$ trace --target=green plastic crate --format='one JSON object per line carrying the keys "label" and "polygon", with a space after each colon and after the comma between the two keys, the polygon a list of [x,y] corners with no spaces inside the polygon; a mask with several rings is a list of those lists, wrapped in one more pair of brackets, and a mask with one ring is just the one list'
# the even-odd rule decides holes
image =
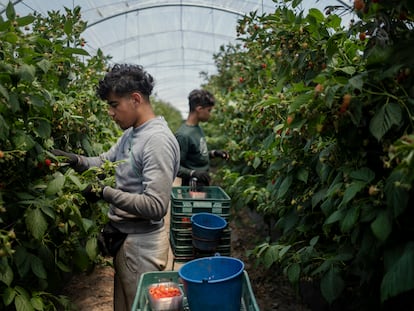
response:
{"label": "green plastic crate", "polygon": [[[133,305],[131,311],[149,311],[151,310],[146,289],[147,291],[148,286],[154,283],[163,282],[174,282],[178,284],[184,290],[183,284],[180,282],[179,278],[178,271],[163,271],[161,272],[149,272],[142,274],[138,285],[136,294]],[[247,272],[245,270],[243,273],[242,296],[241,311],[260,311],[250,283],[250,280]],[[183,304],[183,311],[188,311],[190,310],[188,306],[186,297],[184,295]]]}
{"label": "green plastic crate", "polygon": [[231,199],[224,191],[221,187],[214,186],[204,187],[200,190],[206,193],[206,198],[201,199],[191,198],[189,194],[190,187],[186,186],[181,187],[173,187],[171,194],[171,211],[173,216],[177,213],[184,213],[193,214],[197,213],[206,212],[217,214],[230,214],[230,207]]}

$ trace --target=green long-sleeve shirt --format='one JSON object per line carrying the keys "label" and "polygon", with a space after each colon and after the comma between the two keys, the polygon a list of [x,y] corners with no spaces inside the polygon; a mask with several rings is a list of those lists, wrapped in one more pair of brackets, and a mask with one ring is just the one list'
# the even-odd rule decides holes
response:
{"label": "green long-sleeve shirt", "polygon": [[183,185],[187,182],[190,177],[190,173],[192,170],[201,171],[208,171],[210,166],[209,153],[204,132],[200,126],[183,124],[177,131],[175,135],[180,147],[180,167],[177,176],[183,178]]}

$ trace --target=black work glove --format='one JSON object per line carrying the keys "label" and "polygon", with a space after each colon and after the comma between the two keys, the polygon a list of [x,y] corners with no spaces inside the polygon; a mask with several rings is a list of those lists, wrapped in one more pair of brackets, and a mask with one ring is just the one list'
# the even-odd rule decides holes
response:
{"label": "black work glove", "polygon": [[58,149],[54,149],[50,152],[54,155],[57,156],[61,156],[66,158],[64,163],[68,163],[71,167],[74,167],[79,164],[79,158],[76,154],[72,153],[69,153]]}
{"label": "black work glove", "polygon": [[97,184],[93,184],[95,185],[90,184],[81,192],[82,194],[88,202],[95,203],[100,200],[103,199],[103,191],[105,186],[103,184],[99,183]]}
{"label": "black work glove", "polygon": [[228,152],[223,150],[213,150],[212,153],[213,157],[217,157],[224,158],[222,159],[228,160],[230,156]]}
{"label": "black work glove", "polygon": [[209,173],[206,171],[192,171],[190,175],[190,177],[194,177],[198,179],[197,180],[204,184],[209,185],[211,179]]}

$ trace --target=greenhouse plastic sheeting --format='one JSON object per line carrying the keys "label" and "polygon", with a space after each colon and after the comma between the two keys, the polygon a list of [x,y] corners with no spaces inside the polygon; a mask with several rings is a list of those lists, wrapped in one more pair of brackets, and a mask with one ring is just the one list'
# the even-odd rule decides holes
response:
{"label": "greenhouse plastic sheeting", "polygon": [[[46,15],[48,11],[63,11],[64,6],[71,9],[77,6],[81,7],[82,19],[88,22],[88,27],[83,35],[86,41],[86,49],[94,55],[98,48],[112,57],[111,62],[116,63],[120,62],[140,64],[156,79],[155,96],[169,103],[178,108],[185,117],[188,111],[187,98],[188,94],[192,89],[197,88],[204,82],[200,73],[214,74],[216,70],[212,56],[219,51],[220,46],[236,42],[236,31],[237,19],[256,10],[258,14],[275,12],[276,3],[271,0],[248,1],[244,0],[197,1],[139,0],[126,0],[122,1],[108,0],[18,0],[13,2],[17,13],[21,15],[37,12]],[[3,16],[9,0],[0,0],[0,11]],[[324,1],[324,5],[331,1]]]}

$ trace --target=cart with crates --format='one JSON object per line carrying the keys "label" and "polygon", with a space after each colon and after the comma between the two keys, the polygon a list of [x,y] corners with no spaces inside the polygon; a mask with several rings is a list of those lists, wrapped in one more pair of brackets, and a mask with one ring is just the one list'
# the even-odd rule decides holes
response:
{"label": "cart with crates", "polygon": [[[131,311],[150,311],[151,309],[150,303],[148,297],[147,288],[152,284],[163,282],[173,282],[179,285],[184,293],[183,284],[180,282],[178,271],[164,271],[160,272],[149,272],[142,274],[138,285],[137,290]],[[254,295],[249,278],[248,273],[244,270],[243,275],[242,286],[241,311],[260,311]],[[188,306],[187,300],[185,295],[183,299],[182,311],[190,310]]]}
{"label": "cart with crates", "polygon": [[[186,186],[180,187],[173,187],[171,195],[171,209],[170,232],[170,242],[174,258],[173,262],[185,262],[198,257],[212,255],[212,252],[204,253],[194,248],[192,242],[192,233],[191,216],[197,213],[212,213],[220,216],[228,222],[230,215],[230,207],[231,199],[221,187],[215,186],[203,187],[201,190],[206,193],[204,198],[195,198],[190,196],[190,187]],[[231,250],[231,230],[228,226],[223,232],[217,247],[214,252],[224,256],[230,256]]]}

